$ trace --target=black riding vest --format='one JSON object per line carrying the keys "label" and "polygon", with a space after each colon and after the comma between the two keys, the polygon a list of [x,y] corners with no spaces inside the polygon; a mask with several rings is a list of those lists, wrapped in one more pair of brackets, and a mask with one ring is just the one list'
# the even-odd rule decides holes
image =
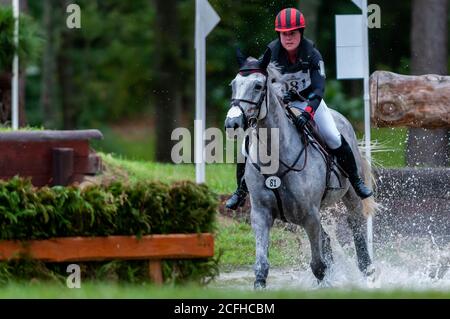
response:
{"label": "black riding vest", "polygon": [[320,104],[324,94],[325,84],[325,74],[324,65],[321,54],[315,47],[314,43],[308,39],[303,37],[298,49],[297,60],[295,64],[290,63],[287,52],[282,46],[279,39],[272,41],[268,46],[272,51],[271,61],[276,63],[281,69],[286,91],[291,89],[295,90],[302,96],[311,101],[309,104],[316,111]]}

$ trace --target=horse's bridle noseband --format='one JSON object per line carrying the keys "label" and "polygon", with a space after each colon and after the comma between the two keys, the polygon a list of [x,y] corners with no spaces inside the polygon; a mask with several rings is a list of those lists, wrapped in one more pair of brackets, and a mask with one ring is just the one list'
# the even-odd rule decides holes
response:
{"label": "horse's bridle noseband", "polygon": [[[232,106],[238,107],[241,111],[244,118],[244,122],[246,125],[246,127],[244,127],[244,130],[250,127],[255,128],[261,111],[261,107],[264,100],[266,97],[266,109],[267,107],[267,88],[268,74],[262,70],[253,70],[252,73],[260,73],[266,76],[266,78],[264,86],[262,90],[261,95],[258,101],[256,102],[244,99],[231,99],[231,106],[234,107]],[[240,104],[242,102],[247,103],[253,105],[255,105],[258,110],[256,116],[248,117],[248,119],[245,113],[245,112]]]}

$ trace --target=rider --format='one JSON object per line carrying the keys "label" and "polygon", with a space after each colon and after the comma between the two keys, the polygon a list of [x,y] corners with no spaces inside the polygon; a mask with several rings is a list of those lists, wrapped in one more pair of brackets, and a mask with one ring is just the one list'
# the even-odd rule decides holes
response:
{"label": "rider", "polygon": [[[284,104],[289,104],[296,115],[294,122],[297,128],[301,130],[313,118],[320,133],[333,155],[335,155],[339,164],[347,173],[351,184],[359,197],[363,199],[372,196],[372,191],[366,187],[358,173],[356,162],[352,150],[344,137],[337,129],[333,118],[323,99],[325,84],[325,74],[324,63],[320,53],[312,42],[303,36],[306,24],[303,14],[295,8],[288,8],[280,11],[275,20],[275,29],[278,33],[279,37],[268,45],[272,52],[272,62],[276,62],[281,69],[286,88],[283,100]],[[245,168],[245,163],[238,163],[236,171],[238,188],[226,204],[226,208],[236,209],[244,204],[246,196],[248,192],[244,178]]]}

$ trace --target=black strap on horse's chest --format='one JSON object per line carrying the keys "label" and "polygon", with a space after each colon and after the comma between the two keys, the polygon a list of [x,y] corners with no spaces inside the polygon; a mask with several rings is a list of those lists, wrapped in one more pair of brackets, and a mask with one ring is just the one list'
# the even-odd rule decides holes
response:
{"label": "black strap on horse's chest", "polygon": [[[283,222],[288,222],[288,221],[285,216],[283,208],[283,206],[280,194],[278,190],[279,189],[270,189],[273,193],[276,199],[278,210],[279,210],[280,218]],[[252,162],[250,163],[259,171],[261,175],[263,175],[266,180],[271,176],[267,174],[263,174],[261,171],[261,167],[256,163]],[[276,216],[273,211],[272,214],[273,219],[274,219],[278,216]]]}
{"label": "black strap on horse's chest", "polygon": [[[279,158],[280,163],[288,169],[277,175],[281,180],[285,175],[291,171],[299,172],[305,169],[307,162],[307,148],[309,144],[308,139],[305,134],[302,134],[303,143],[304,147],[300,151],[297,157],[292,165],[287,164]],[[270,188],[276,198],[278,210],[279,210],[280,218],[283,222],[288,222],[285,216],[281,197],[277,187],[274,189]],[[257,163],[251,162],[251,163],[260,174],[267,180],[272,175],[264,174],[262,173],[261,168]],[[299,169],[295,168],[303,153],[305,153],[305,160],[303,166]],[[247,154],[250,154],[248,149],[249,145],[247,139],[245,146]],[[257,130],[256,132],[257,140],[260,140],[259,135]],[[276,218],[275,214],[273,214],[273,218]]]}

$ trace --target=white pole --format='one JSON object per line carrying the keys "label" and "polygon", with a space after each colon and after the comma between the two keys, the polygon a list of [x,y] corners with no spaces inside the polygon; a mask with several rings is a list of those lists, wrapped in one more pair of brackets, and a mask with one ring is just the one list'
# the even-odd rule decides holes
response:
{"label": "white pole", "polygon": [[195,162],[196,166],[196,183],[205,183],[205,178],[204,139],[203,139],[205,128],[205,85],[206,77],[205,73],[206,55],[206,51],[205,38],[202,33],[203,27],[200,15],[200,1],[196,0],[196,25],[195,36],[196,58],[196,112],[194,128],[195,132],[194,133]]}
{"label": "white pole", "polygon": [[[370,106],[369,83],[369,52],[368,29],[368,13],[367,0],[362,0],[362,17],[363,25],[362,29],[363,34],[364,66],[364,106],[365,128],[365,154],[369,164],[369,167],[371,167],[371,145]],[[372,216],[369,216],[367,220],[367,235],[369,255],[373,260],[373,223]],[[368,186],[372,187],[370,178],[368,181]]]}
{"label": "white pole", "polygon": [[13,8],[13,16],[15,20],[14,35],[14,43],[16,52],[13,59],[12,74],[12,84],[11,82],[12,90],[12,103],[11,107],[12,111],[12,126],[13,130],[17,130],[19,126],[19,63],[18,52],[17,52],[19,45],[19,0],[13,0],[12,4]]}

